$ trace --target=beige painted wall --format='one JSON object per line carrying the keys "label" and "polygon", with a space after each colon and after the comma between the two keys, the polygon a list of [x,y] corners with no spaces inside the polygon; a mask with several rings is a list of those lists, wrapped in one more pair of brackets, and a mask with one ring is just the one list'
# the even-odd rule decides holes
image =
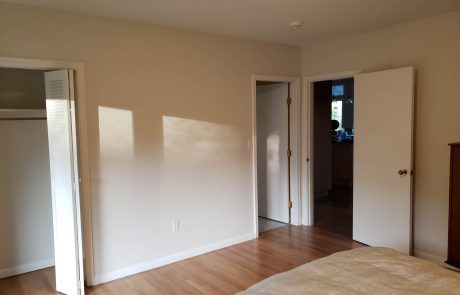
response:
{"label": "beige painted wall", "polygon": [[45,109],[45,94],[44,71],[38,70],[10,69],[12,68],[0,68],[0,109]]}
{"label": "beige painted wall", "polygon": [[[251,140],[251,73],[300,76],[302,51],[298,48],[153,26],[5,4],[0,4],[0,56],[21,57],[84,62],[85,66],[90,161],[94,255],[94,266],[97,279],[101,281],[123,275],[130,271],[154,264],[160,258],[205,246],[240,241],[254,235],[251,152],[247,142]],[[172,220],[180,220],[180,232],[172,232]]]}
{"label": "beige painted wall", "polygon": [[407,66],[414,66],[416,70],[416,115],[415,164],[414,239],[416,253],[446,257],[447,245],[449,155],[448,142],[460,141],[460,32],[460,11],[440,16],[425,19],[370,33],[304,45],[303,51],[303,75],[308,76],[357,69],[361,69],[367,72],[372,71]]}

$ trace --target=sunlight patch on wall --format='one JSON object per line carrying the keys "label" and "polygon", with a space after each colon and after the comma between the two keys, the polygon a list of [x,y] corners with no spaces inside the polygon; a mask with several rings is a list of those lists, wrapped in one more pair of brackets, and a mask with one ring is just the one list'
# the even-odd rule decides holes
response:
{"label": "sunlight patch on wall", "polygon": [[167,116],[163,116],[164,152],[164,160],[169,164],[176,164],[182,166],[192,166],[196,164],[210,163],[228,160],[231,155],[241,148],[242,144],[242,139],[236,127],[203,121],[180,118]]}
{"label": "sunlight patch on wall", "polygon": [[128,160],[133,158],[134,152],[133,116],[132,111],[114,108],[100,106],[98,107],[99,119],[99,128],[100,150],[100,154],[101,160],[113,161],[122,160]]}

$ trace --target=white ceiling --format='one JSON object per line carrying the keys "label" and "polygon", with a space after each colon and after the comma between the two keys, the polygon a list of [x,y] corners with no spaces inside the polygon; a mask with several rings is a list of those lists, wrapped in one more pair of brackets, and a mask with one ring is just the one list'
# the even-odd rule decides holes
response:
{"label": "white ceiling", "polygon": [[[319,38],[326,38],[346,34],[353,34],[386,27],[400,23],[460,9],[460,0],[0,0],[1,1],[103,16],[175,27],[222,34],[252,39],[297,45]],[[304,26],[298,30],[291,30],[288,25],[293,20],[304,21]]]}

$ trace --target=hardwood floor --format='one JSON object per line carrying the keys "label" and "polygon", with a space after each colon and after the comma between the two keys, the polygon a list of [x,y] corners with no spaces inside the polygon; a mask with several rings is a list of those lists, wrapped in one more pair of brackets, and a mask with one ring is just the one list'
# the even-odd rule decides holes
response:
{"label": "hardwood floor", "polygon": [[314,209],[314,223],[316,227],[343,235],[352,238],[353,218],[353,192],[352,188],[343,186],[333,186],[328,195],[320,198],[315,198]]}
{"label": "hardwood floor", "polygon": [[[257,239],[212,252],[142,273],[96,286],[86,288],[86,294],[211,294],[232,294],[245,289],[257,282],[277,273],[289,270],[300,265],[318,258],[340,251],[363,246],[347,237],[318,228],[302,226],[288,226],[266,231]],[[54,268],[42,270],[0,280],[0,294],[55,294],[54,287]]]}

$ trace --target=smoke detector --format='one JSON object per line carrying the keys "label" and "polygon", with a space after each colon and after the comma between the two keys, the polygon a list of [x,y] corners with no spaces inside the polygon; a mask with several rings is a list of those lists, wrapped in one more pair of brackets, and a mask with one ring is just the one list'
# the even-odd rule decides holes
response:
{"label": "smoke detector", "polygon": [[304,23],[303,21],[293,21],[289,23],[289,27],[294,30],[296,30],[300,28]]}

